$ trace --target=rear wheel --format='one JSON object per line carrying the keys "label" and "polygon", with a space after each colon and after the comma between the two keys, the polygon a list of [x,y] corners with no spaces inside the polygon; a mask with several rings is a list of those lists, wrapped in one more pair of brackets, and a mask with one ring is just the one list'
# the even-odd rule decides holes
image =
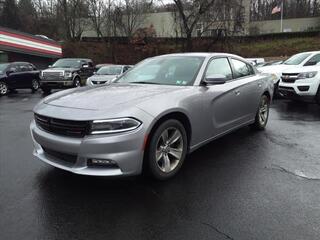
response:
{"label": "rear wheel", "polygon": [[259,109],[258,110],[255,118],[255,122],[251,125],[254,129],[259,130],[264,130],[267,124],[269,116],[270,100],[268,96],[264,95],[261,98],[259,105]]}
{"label": "rear wheel", "polygon": [[32,81],[32,85],[31,86],[32,92],[35,92],[39,89],[40,85],[39,81],[37,79],[33,79]]}
{"label": "rear wheel", "polygon": [[186,157],[188,143],[186,131],[183,125],[179,121],[172,119],[173,120],[168,120],[161,124],[155,131],[150,140],[149,149],[147,149],[147,164],[148,170],[151,176],[159,180],[165,180],[174,176],[180,169]]}
{"label": "rear wheel", "polygon": [[0,81],[0,96],[3,96],[7,94],[8,92],[8,85],[4,82]]}

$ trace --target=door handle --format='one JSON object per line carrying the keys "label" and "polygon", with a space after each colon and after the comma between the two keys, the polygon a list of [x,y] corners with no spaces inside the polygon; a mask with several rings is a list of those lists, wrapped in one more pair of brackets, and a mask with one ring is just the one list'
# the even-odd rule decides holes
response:
{"label": "door handle", "polygon": [[258,84],[259,89],[260,88],[262,87],[262,83],[260,81]]}
{"label": "door handle", "polygon": [[235,90],[234,92],[236,96],[239,96],[241,92],[239,90]]}

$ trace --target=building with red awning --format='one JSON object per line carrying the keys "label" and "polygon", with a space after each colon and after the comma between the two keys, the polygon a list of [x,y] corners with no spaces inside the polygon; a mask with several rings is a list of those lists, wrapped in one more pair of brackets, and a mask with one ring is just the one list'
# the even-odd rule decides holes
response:
{"label": "building with red awning", "polygon": [[0,27],[0,62],[5,62],[22,61],[31,62],[39,68],[45,68],[57,59],[62,57],[62,48],[59,43],[44,36],[34,35],[24,33],[10,29],[6,28]]}

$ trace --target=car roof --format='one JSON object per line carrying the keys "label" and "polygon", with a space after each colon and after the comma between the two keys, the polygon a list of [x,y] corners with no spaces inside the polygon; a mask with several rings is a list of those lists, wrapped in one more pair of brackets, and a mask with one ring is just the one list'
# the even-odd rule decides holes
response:
{"label": "car roof", "polygon": [[62,59],[65,60],[74,60],[87,61],[91,61],[92,63],[92,60],[91,59],[83,58],[61,58],[62,61]]}
{"label": "car roof", "polygon": [[162,55],[160,56],[186,56],[203,57],[208,57],[221,56],[221,55],[225,56],[241,58],[241,59],[246,60],[242,57],[237,55],[227,53],[211,52],[213,53],[201,52],[193,52],[191,53],[177,53]]}

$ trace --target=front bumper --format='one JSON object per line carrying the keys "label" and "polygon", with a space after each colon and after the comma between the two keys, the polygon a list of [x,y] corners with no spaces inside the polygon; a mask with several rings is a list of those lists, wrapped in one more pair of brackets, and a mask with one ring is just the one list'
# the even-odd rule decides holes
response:
{"label": "front bumper", "polygon": [[316,79],[299,79],[301,80],[297,80],[293,83],[285,82],[281,81],[279,85],[279,92],[282,97],[290,99],[313,100],[317,94],[317,93],[319,86],[319,81]]}
{"label": "front bumper", "polygon": [[45,88],[61,89],[65,89],[68,88],[73,87],[73,81],[71,80],[65,80],[63,81],[41,81],[40,83],[40,87]]}
{"label": "front bumper", "polygon": [[[32,120],[30,127],[31,133],[34,144],[34,150],[33,154],[40,160],[53,166],[76,174],[98,176],[126,176],[137,175],[142,172],[142,167],[144,151],[144,129],[141,127],[132,132],[114,135],[93,135],[82,138],[74,138],[54,135],[38,128],[34,120]],[[90,166],[90,159],[110,160],[115,164],[111,166]],[[51,152],[57,152],[65,157],[60,158],[55,155],[52,155]],[[68,160],[68,155],[70,158],[74,157],[74,161]]]}

